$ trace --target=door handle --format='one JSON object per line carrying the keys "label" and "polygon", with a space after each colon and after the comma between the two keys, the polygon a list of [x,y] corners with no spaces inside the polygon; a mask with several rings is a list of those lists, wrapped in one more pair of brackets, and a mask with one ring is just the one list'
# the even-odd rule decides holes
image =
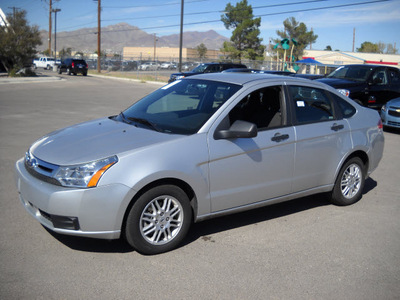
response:
{"label": "door handle", "polygon": [[275,136],[270,139],[275,142],[280,142],[284,140],[289,139],[289,135],[287,134],[283,134],[277,133],[274,135]]}
{"label": "door handle", "polygon": [[332,127],[331,126],[331,130],[336,131],[338,131],[344,129],[344,125],[340,124],[339,125],[335,123],[334,123]]}

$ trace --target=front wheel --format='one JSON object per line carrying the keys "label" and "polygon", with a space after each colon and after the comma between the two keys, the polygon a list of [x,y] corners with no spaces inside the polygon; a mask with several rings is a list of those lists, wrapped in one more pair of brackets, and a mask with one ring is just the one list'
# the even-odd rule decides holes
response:
{"label": "front wheel", "polygon": [[346,162],[341,169],[337,178],[335,184],[332,194],[332,203],[336,204],[341,206],[350,205],[360,200],[365,181],[365,168],[361,158],[355,157]]}
{"label": "front wheel", "polygon": [[149,255],[166,252],[176,248],[186,235],[192,221],[192,211],[188,196],[183,190],[176,186],[170,185],[161,185],[149,190],[140,196],[131,208],[126,221],[125,236],[128,243],[136,249],[140,253]]}

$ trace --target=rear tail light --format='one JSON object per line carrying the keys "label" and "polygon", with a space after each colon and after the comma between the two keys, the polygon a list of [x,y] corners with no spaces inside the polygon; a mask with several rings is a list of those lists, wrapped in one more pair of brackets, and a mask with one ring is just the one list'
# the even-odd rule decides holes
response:
{"label": "rear tail light", "polygon": [[378,125],[378,129],[383,129],[383,124],[381,119],[379,119]]}
{"label": "rear tail light", "polygon": [[368,104],[375,104],[376,103],[376,99],[375,96],[370,96],[368,100]]}
{"label": "rear tail light", "polygon": [[74,62],[72,62],[72,68],[76,67],[74,66]]}
{"label": "rear tail light", "polygon": [[89,68],[88,65],[89,64],[86,64],[86,68]]}

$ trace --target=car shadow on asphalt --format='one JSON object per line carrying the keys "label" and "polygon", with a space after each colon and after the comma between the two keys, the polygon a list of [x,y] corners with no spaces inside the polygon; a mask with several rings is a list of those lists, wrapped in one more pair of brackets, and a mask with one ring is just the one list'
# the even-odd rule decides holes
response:
{"label": "car shadow on asphalt", "polygon": [[[213,241],[211,235],[236,228],[252,225],[274,219],[298,213],[315,208],[330,205],[329,194],[318,194],[289,201],[246,211],[234,214],[223,216],[193,224],[192,225],[187,236],[180,247],[190,244],[200,239],[207,241]],[[56,233],[44,227],[53,237],[66,246],[77,251],[104,253],[124,253],[133,252],[134,250],[124,239],[112,240],[108,240],[80,237],[64,235]],[[363,195],[368,193],[377,186],[377,182],[371,178],[368,178],[365,183]]]}

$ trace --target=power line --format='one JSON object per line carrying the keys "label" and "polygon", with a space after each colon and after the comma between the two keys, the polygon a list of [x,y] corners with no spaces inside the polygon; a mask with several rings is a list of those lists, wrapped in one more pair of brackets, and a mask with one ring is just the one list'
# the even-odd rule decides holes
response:
{"label": "power line", "polygon": [[[154,5],[145,5],[127,6],[120,6],[116,7],[110,6],[103,6],[103,8],[117,9],[124,8],[139,8],[150,7],[154,7],[169,6],[179,4],[180,6],[181,2],[180,1],[178,2],[174,2],[162,4]],[[201,2],[205,2],[210,0],[193,0],[191,1],[187,1],[186,4],[190,3]]]}
{"label": "power line", "polygon": [[[254,17],[260,17],[292,13],[303,12],[321,10],[338,8],[363,5],[387,2],[391,0],[374,0],[372,1],[367,1],[355,3],[337,5],[320,7],[295,10],[279,12],[264,14],[257,15]],[[179,27],[179,24],[175,24],[171,25],[155,26],[130,29],[110,30],[108,31],[103,29],[102,33],[122,32],[127,31],[143,30],[148,30],[164,28]],[[220,22],[222,21],[220,19],[216,20],[203,21],[186,23],[185,22],[184,26],[195,25],[206,24]],[[73,35],[63,36],[63,38],[68,37],[78,36],[83,34],[77,34]],[[287,5],[286,3],[281,5]],[[309,2],[307,1],[301,1],[304,2]],[[310,2],[315,2],[314,0]],[[92,34],[91,32],[87,34]],[[321,0],[324,1],[326,0]]]}

